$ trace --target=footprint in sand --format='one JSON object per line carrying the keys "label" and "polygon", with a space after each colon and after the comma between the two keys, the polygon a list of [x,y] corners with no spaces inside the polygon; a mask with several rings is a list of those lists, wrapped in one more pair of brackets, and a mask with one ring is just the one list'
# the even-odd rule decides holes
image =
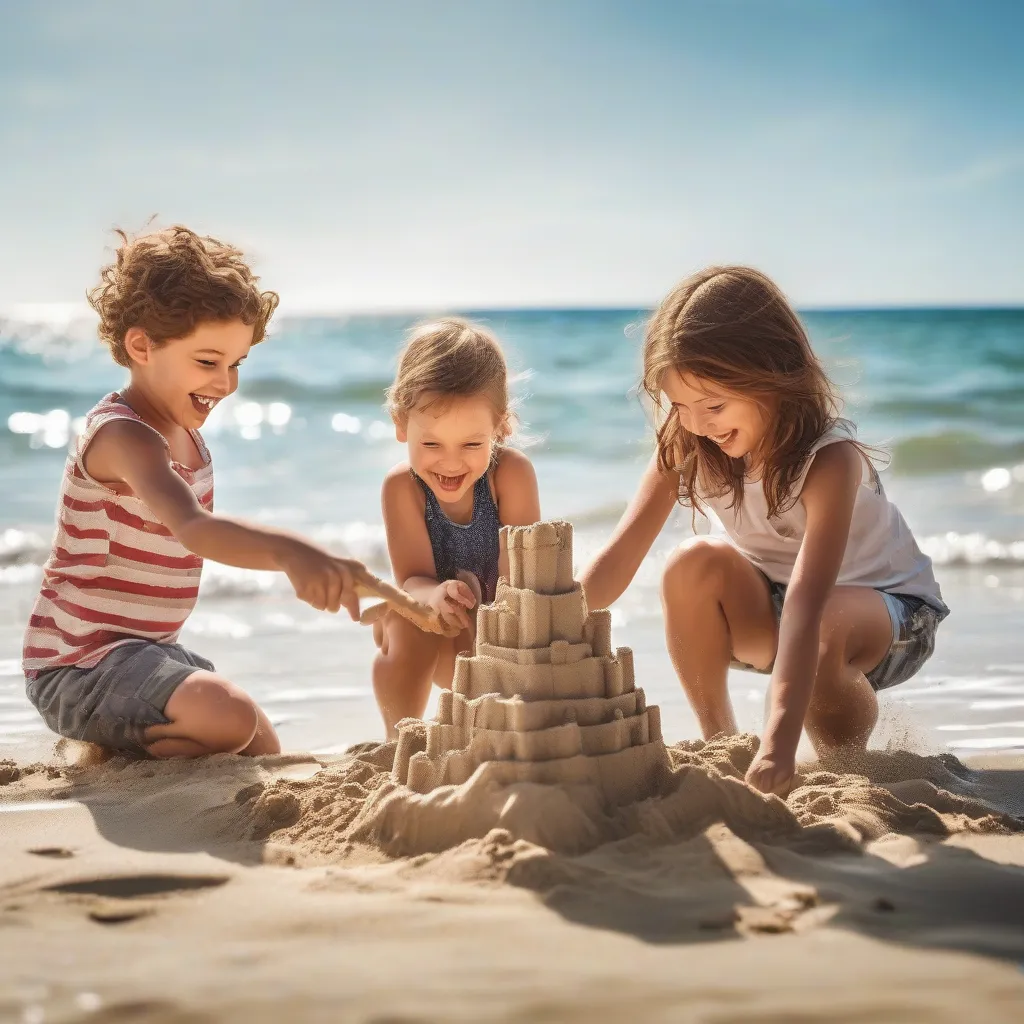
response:
{"label": "footprint in sand", "polygon": [[121,924],[154,914],[159,908],[159,898],[178,893],[218,887],[230,880],[226,876],[159,875],[142,875],[93,878],[61,883],[45,887],[43,891],[57,893],[83,904],[89,919],[100,924]]}
{"label": "footprint in sand", "polygon": [[60,883],[46,887],[46,891],[68,894],[79,894],[121,898],[130,898],[168,894],[177,892],[217,887],[229,881],[229,876],[163,875],[155,874],[96,878]]}

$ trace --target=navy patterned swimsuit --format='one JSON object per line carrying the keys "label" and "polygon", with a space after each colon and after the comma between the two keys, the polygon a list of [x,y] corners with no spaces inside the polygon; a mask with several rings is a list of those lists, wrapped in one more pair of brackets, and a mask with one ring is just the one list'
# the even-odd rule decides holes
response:
{"label": "navy patterned swimsuit", "polygon": [[486,473],[474,484],[472,520],[467,524],[453,523],[443,512],[436,496],[427,483],[413,473],[414,477],[423,488],[426,500],[425,521],[432,548],[437,578],[441,582],[456,578],[459,570],[472,572],[479,580],[484,604],[493,601],[498,578],[499,542],[500,519]]}

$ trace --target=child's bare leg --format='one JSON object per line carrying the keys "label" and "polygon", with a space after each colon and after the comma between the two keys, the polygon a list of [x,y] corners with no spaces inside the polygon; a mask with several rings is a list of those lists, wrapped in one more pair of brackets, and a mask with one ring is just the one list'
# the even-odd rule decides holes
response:
{"label": "child's bare leg", "polygon": [[392,611],[384,618],[381,648],[374,660],[372,672],[374,692],[384,723],[388,740],[396,737],[396,723],[406,717],[421,717],[426,708],[441,647],[447,638],[425,632]]}
{"label": "child's bare leg", "polygon": [[455,637],[440,646],[438,660],[434,670],[433,679],[434,683],[443,688],[451,688],[456,658],[461,653],[473,650],[475,644],[477,613],[482,601],[482,594],[479,581],[473,573],[461,569],[457,574],[457,578],[466,584],[473,593],[477,605],[467,612],[470,620],[470,628],[462,631]]}
{"label": "child's bare leg", "polygon": [[266,714],[260,706],[254,704],[257,714],[257,727],[252,741],[238,753],[248,756],[257,756],[281,753],[281,747],[279,739],[274,728]]}
{"label": "child's bare leg", "polygon": [[216,673],[200,670],[187,677],[173,693],[163,712],[170,723],[152,726],[146,730],[145,739],[148,752],[158,758],[192,757],[224,752],[254,754],[277,753],[281,750],[276,734],[265,715],[244,691]]}
{"label": "child's bare leg", "polygon": [[669,654],[706,739],[718,733],[735,734],[737,727],[727,688],[727,672],[732,657],[760,669],[772,664],[777,643],[777,627],[769,589],[763,576],[736,550],[724,542],[700,538],[677,550],[670,559],[662,580],[662,599]]}
{"label": "child's bare leg", "polygon": [[472,650],[474,645],[474,630],[463,630],[455,638],[447,639],[440,647],[439,654],[433,676],[433,682],[440,687],[447,689],[451,687],[453,678],[456,658],[461,653]]}
{"label": "child's bare leg", "polygon": [[[453,639],[426,633],[395,613],[390,613],[374,624],[374,638],[379,650],[373,665],[374,691],[385,726],[387,739],[395,739],[397,722],[406,717],[421,718],[426,708],[433,682],[445,688],[450,687],[457,654],[471,648],[474,642],[475,628],[463,631]],[[471,573],[459,572],[458,577],[470,587],[479,606],[482,596],[477,578]],[[470,614],[475,627],[475,607]]]}
{"label": "child's bare leg", "polygon": [[877,721],[878,711],[877,697],[865,675],[880,663],[888,651],[892,641],[892,622],[882,596],[872,589],[857,587],[838,587],[833,590],[824,609],[820,637],[818,670],[804,727],[818,754],[842,747],[864,748]]}

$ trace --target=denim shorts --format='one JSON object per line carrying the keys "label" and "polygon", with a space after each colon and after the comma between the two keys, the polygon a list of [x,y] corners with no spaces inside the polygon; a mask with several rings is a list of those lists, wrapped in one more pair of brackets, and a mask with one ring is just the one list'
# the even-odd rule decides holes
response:
{"label": "denim shorts", "polygon": [[[878,591],[886,605],[892,625],[892,639],[889,649],[878,665],[865,675],[875,692],[901,684],[916,674],[933,653],[938,624],[950,613],[945,606],[940,610],[915,596]],[[780,622],[787,588],[786,584],[772,581],[765,578],[770,590],[776,621]],[[732,666],[769,675],[773,666],[760,670],[733,659]]]}
{"label": "denim shorts", "polygon": [[147,754],[144,737],[147,727],[170,722],[163,712],[172,694],[184,680],[198,670],[215,671],[212,663],[178,644],[162,644],[139,639],[127,641],[113,649],[100,663],[91,668],[65,667],[45,671],[27,682],[26,693],[50,729],[65,737],[94,743],[107,748],[139,754]]}

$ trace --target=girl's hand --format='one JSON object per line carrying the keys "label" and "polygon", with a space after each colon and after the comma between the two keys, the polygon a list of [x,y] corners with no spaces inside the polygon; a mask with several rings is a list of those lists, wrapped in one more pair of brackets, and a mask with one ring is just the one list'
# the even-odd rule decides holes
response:
{"label": "girl's hand", "polygon": [[764,751],[757,754],[746,774],[745,781],[754,788],[765,794],[775,794],[785,799],[792,788],[795,774],[795,756],[783,758],[769,751]]}
{"label": "girl's hand", "polygon": [[439,584],[428,601],[429,606],[434,609],[446,624],[461,630],[472,628],[467,611],[477,605],[477,599],[468,585],[460,580],[449,580]]}

